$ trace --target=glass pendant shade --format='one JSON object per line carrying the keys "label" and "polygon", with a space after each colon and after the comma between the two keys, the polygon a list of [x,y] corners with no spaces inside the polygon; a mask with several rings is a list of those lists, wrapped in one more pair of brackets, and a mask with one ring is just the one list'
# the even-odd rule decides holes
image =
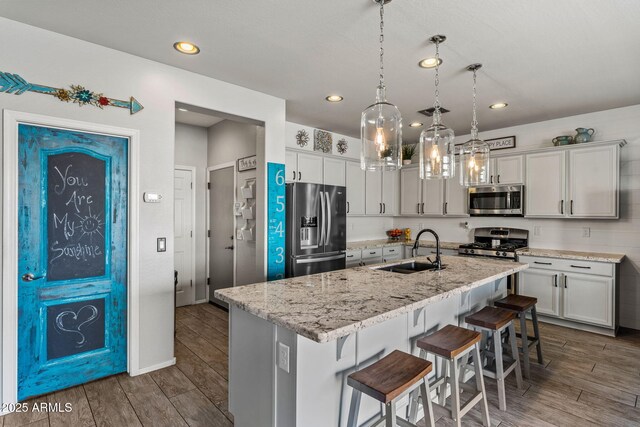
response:
{"label": "glass pendant shade", "polygon": [[383,170],[395,170],[401,168],[402,124],[401,115],[397,107],[385,100],[385,87],[379,87],[376,102],[363,111],[361,118],[361,169],[370,171]]}
{"label": "glass pendant shade", "polygon": [[476,134],[472,134],[472,138],[463,145],[460,155],[460,163],[461,169],[460,180],[460,184],[466,187],[489,184],[490,172],[490,149],[487,143],[479,139]]}
{"label": "glass pendant shade", "polygon": [[423,179],[449,179],[455,177],[455,154],[453,142],[454,142],[454,131],[440,123],[439,115],[436,111],[433,124],[421,133],[419,143],[420,165],[420,177]]}

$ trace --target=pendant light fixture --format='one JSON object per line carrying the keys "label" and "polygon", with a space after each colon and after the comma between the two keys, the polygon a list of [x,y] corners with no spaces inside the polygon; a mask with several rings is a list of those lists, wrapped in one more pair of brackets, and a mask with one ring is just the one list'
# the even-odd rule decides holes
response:
{"label": "pendant light fixture", "polygon": [[380,34],[379,38],[380,48],[379,53],[380,57],[379,84],[377,88],[376,102],[363,111],[361,118],[361,169],[370,171],[381,170],[393,170],[401,168],[402,122],[401,115],[397,107],[386,100],[384,80],[384,51],[383,47],[384,37],[384,5],[392,0],[373,0],[380,8]]}
{"label": "pendant light fixture", "polygon": [[487,143],[478,138],[478,123],[476,113],[477,106],[476,99],[476,82],[477,72],[482,66],[482,64],[472,64],[467,67],[468,70],[473,72],[473,114],[471,130],[471,139],[463,145],[460,155],[460,161],[462,170],[460,180],[461,185],[466,187],[489,184],[490,169],[490,149]]}
{"label": "pendant light fixture", "polygon": [[432,125],[421,133],[419,142],[420,146],[420,177],[423,179],[449,179],[455,177],[455,170],[454,131],[443,124],[441,120],[441,108],[439,100],[439,67],[441,62],[439,55],[439,45],[447,39],[444,35],[435,35],[430,40],[436,45],[435,68],[435,97],[433,119]]}

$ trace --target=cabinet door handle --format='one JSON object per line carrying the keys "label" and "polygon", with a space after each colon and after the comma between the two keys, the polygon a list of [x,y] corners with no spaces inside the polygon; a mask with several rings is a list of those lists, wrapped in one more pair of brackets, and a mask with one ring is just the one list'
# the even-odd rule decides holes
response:
{"label": "cabinet door handle", "polygon": [[420,203],[417,203],[417,214],[420,214]]}
{"label": "cabinet door handle", "polygon": [[535,264],[548,265],[552,265],[552,263],[550,262],[544,262],[534,261]]}
{"label": "cabinet door handle", "polygon": [[374,255],[377,253],[375,252],[369,252],[370,255]]}
{"label": "cabinet door handle", "polygon": [[574,265],[570,265],[571,267],[576,268],[587,269],[591,269],[591,267],[589,266],[584,266]]}
{"label": "cabinet door handle", "polygon": [[379,203],[379,214],[382,214],[382,203]]}
{"label": "cabinet door handle", "polygon": [[298,179],[300,182],[301,178],[301,173],[299,170],[298,175]]}
{"label": "cabinet door handle", "polygon": [[347,201],[347,213],[351,212],[350,211],[350,203],[351,202]]}
{"label": "cabinet door handle", "polygon": [[291,172],[293,172],[293,179],[295,182],[296,178],[296,171],[295,170]]}
{"label": "cabinet door handle", "polygon": [[353,255],[347,255],[347,258],[352,258],[355,256]]}
{"label": "cabinet door handle", "polygon": [[497,183],[500,183],[500,176],[498,173],[497,178]]}
{"label": "cabinet door handle", "polygon": [[490,178],[490,183],[493,184],[493,175],[491,175]]}
{"label": "cabinet door handle", "polygon": [[564,275],[564,288],[566,289],[568,288],[567,283],[567,277],[568,276]]}
{"label": "cabinet door handle", "polygon": [[571,200],[570,203],[570,213],[572,216],[574,212],[573,211],[573,200]]}
{"label": "cabinet door handle", "polygon": [[560,210],[561,212],[559,213],[564,214],[564,200],[561,200],[560,205]]}
{"label": "cabinet door handle", "polygon": [[424,207],[425,203],[424,202],[421,204],[422,208],[422,212],[420,213],[424,214]]}
{"label": "cabinet door handle", "polygon": [[386,213],[386,203],[382,203],[383,207],[383,214]]}
{"label": "cabinet door handle", "polygon": [[444,205],[444,213],[445,215],[448,214],[448,202],[445,202]]}
{"label": "cabinet door handle", "polygon": [[557,289],[558,285],[558,274],[556,274],[552,277],[554,278],[554,283],[553,281],[554,287],[556,287]]}

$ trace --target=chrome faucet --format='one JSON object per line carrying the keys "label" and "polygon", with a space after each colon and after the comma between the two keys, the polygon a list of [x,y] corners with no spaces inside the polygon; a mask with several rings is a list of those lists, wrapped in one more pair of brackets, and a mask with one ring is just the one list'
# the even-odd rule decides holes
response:
{"label": "chrome faucet", "polygon": [[414,245],[412,249],[412,257],[416,257],[418,249],[419,244],[419,240],[422,234],[426,232],[431,233],[434,237],[436,241],[436,253],[435,264],[437,265],[437,269],[440,270],[442,265],[441,263],[440,250],[440,240],[438,234],[434,230],[430,229],[422,229],[417,235],[415,239]]}

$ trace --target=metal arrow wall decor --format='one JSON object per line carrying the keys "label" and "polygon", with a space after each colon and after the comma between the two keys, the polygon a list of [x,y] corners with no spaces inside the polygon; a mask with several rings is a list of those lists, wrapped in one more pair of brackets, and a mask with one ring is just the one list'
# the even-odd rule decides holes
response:
{"label": "metal arrow wall decor", "polygon": [[135,114],[144,108],[134,97],[130,97],[129,101],[125,101],[106,97],[101,93],[93,92],[80,85],[71,85],[70,89],[58,88],[35,84],[26,82],[20,75],[0,71],[0,92],[12,93],[19,96],[25,92],[34,92],[53,96],[64,102],[73,102],[80,106],[91,105],[102,109],[106,106],[111,106],[128,109],[131,115]]}

